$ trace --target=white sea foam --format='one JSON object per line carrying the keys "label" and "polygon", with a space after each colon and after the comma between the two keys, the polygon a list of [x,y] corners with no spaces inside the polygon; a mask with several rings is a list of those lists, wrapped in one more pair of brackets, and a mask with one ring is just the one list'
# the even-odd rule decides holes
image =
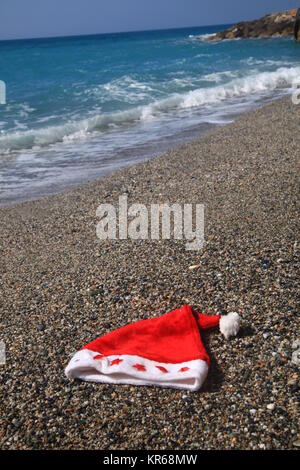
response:
{"label": "white sea foam", "polygon": [[241,60],[241,63],[245,64],[249,66],[256,66],[260,65],[265,66],[284,67],[288,67],[292,65],[291,62],[286,61],[282,60],[270,60],[272,59],[263,60],[252,57],[249,57],[249,58]]}
{"label": "white sea foam", "polygon": [[236,77],[236,73],[232,71],[224,71],[222,72],[217,72],[205,75],[201,78],[201,81],[216,82],[216,83],[221,81],[223,77],[235,78]]}
{"label": "white sea foam", "polygon": [[28,117],[29,114],[35,111],[35,108],[30,107],[27,103],[21,103],[20,106],[19,116],[22,118],[24,118]]}
{"label": "white sea foam", "polygon": [[194,36],[190,35],[189,38],[195,40],[205,41],[209,38],[212,38],[216,36],[216,33],[211,33],[209,34],[205,34]]}
{"label": "white sea foam", "polygon": [[[85,91],[85,94],[89,96],[94,96],[102,103],[108,102],[114,100],[130,103],[128,104],[136,103],[142,100],[149,98],[153,90],[149,84],[139,82],[130,76],[127,75],[120,78],[104,84],[99,85]],[[82,95],[79,93],[79,97]]]}
{"label": "white sea foam", "polygon": [[58,126],[52,126],[31,130],[17,130],[7,133],[0,133],[0,153],[7,153],[13,151],[19,151],[23,149],[31,149],[36,146],[43,147],[60,142],[68,142],[87,137],[96,131],[104,131],[113,127],[128,126],[140,122],[148,122],[161,115],[173,111],[212,106],[233,98],[249,98],[277,90],[292,88],[294,81],[300,76],[300,66],[291,68],[280,68],[272,72],[263,72],[250,75],[243,78],[235,78],[226,84],[205,88],[201,88],[185,93],[175,93],[164,99],[155,101],[151,104],[135,107],[126,111],[96,115],[82,120],[74,120]]}
{"label": "white sea foam", "polygon": [[190,92],[185,96],[181,105],[182,108],[190,108],[198,106],[216,103],[227,99],[240,97],[264,92],[273,91],[279,88],[290,88],[295,80],[299,75],[300,71],[300,67],[296,67],[292,68],[280,68],[273,72],[263,72],[255,74],[242,78],[237,78],[226,84],[206,89],[204,88],[195,90]]}

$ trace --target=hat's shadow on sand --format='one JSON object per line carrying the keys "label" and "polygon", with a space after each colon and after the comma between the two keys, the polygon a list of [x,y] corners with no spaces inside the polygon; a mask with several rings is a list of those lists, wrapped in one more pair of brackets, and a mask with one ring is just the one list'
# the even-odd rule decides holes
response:
{"label": "hat's shadow on sand", "polygon": [[[222,370],[219,365],[215,355],[210,346],[210,332],[202,332],[202,337],[203,343],[211,361],[208,375],[206,380],[201,390],[203,392],[218,392],[221,388],[224,381],[225,376]],[[238,336],[240,338],[244,338],[249,337],[254,335],[255,331],[250,325],[245,325],[241,327]]]}

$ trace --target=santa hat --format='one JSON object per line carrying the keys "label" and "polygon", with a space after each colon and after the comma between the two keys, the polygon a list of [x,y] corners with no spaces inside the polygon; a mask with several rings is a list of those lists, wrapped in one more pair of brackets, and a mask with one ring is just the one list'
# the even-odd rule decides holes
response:
{"label": "santa hat", "polygon": [[195,312],[190,306],[186,305],[179,309],[171,312],[158,318],[143,320],[128,325],[96,339],[87,345],[73,356],[65,370],[67,378],[76,378],[87,381],[116,384],[151,385],[196,391],[201,387],[207,376],[210,360],[201,339],[200,330],[205,330],[218,326],[226,339],[238,333],[240,322],[240,317],[236,312],[232,312],[225,316],[211,316]]}

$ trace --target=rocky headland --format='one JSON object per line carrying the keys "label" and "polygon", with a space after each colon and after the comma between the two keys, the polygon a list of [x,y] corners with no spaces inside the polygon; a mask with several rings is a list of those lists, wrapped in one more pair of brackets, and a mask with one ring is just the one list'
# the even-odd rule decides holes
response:
{"label": "rocky headland", "polygon": [[296,40],[300,40],[300,8],[278,13],[271,13],[257,20],[241,22],[236,24],[230,28],[219,32],[214,35],[207,37],[207,41],[212,41],[228,39],[267,38],[289,36],[294,36]]}

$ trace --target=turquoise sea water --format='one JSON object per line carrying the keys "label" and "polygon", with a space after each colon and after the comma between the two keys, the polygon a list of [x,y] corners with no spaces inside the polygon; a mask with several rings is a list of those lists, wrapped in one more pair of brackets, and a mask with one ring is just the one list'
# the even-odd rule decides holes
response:
{"label": "turquoise sea water", "polygon": [[300,75],[300,49],[290,38],[263,40],[244,40],[207,43],[204,39],[206,34],[213,33],[223,27],[214,27],[77,37],[0,42],[0,79],[6,83],[6,105],[0,105],[0,205],[61,190],[67,186],[102,175],[116,168],[147,158],[167,148],[201,133],[212,126],[232,121],[240,113],[290,92],[294,82]]}

